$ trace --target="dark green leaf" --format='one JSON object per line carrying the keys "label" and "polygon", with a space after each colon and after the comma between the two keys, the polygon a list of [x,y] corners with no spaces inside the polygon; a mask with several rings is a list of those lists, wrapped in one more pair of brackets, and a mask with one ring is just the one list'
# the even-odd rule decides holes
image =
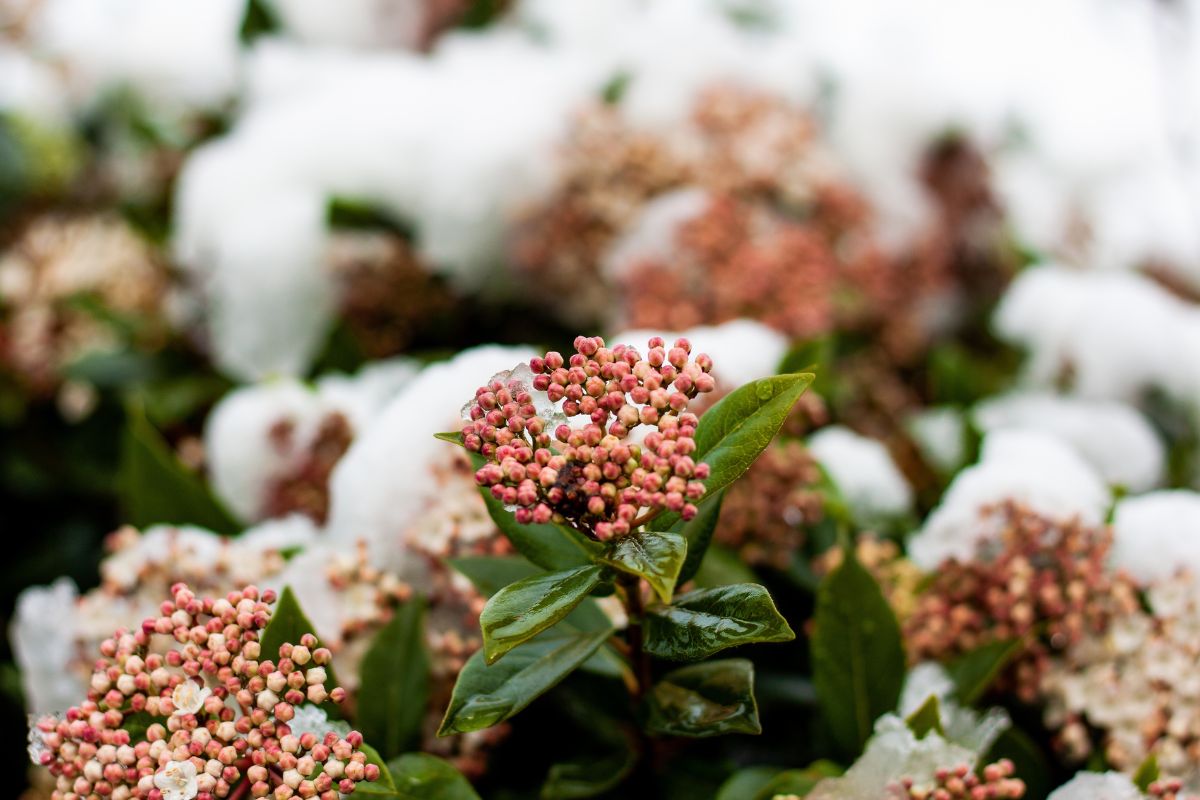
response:
{"label": "dark green leaf", "polygon": [[450,764],[434,756],[422,753],[409,753],[389,762],[388,766],[398,797],[404,800],[479,800],[479,796],[468,781]]}
{"label": "dark green leaf", "polygon": [[664,603],[670,602],[677,581],[687,553],[687,543],[681,534],[648,531],[632,533],[614,541],[608,550],[600,560],[621,571],[644,578]]}
{"label": "dark green leaf", "polygon": [[826,778],[839,776],[843,772],[830,762],[820,761],[807,768],[781,771],[768,781],[761,785],[754,794],[744,795],[747,800],[772,800],[779,796],[796,795],[804,798],[818,783]]}
{"label": "dark green leaf", "polygon": [[753,689],[753,665],[746,659],[725,659],[690,665],[670,672],[654,685],[647,697],[647,729],[654,734],[690,737],[707,737],[732,733],[757,734],[761,732]]}
{"label": "dark green leaf", "polygon": [[708,552],[694,578],[694,585],[701,588],[709,588],[738,583],[752,582],[757,579],[755,574],[737,554],[727,548],[714,544],[709,547]]}
{"label": "dark green leaf", "polygon": [[535,575],[543,574],[544,570],[520,556],[467,556],[445,559],[448,564],[470,580],[474,587],[485,597],[489,597],[510,584]]}
{"label": "dark green leaf", "polygon": [[696,575],[707,551],[719,518],[725,491],[721,489],[700,506],[696,517],[686,523],[681,520],[673,527],[671,531],[681,534],[687,542],[687,556],[679,575],[678,581],[681,585]]}
{"label": "dark green leaf", "polygon": [[636,755],[626,742],[625,746],[611,752],[588,756],[577,760],[553,765],[541,792],[542,800],[569,800],[592,797],[614,788],[628,776],[636,762]]}
{"label": "dark green leaf", "polygon": [[140,529],[157,523],[197,525],[218,533],[232,535],[242,528],[210,493],[200,478],[186,469],[151,425],[140,408],[130,406],[122,444],[119,485],[124,520]]}
{"label": "dark green leaf", "polygon": [[1056,786],[1056,781],[1052,780],[1050,767],[1040,747],[1036,744],[1019,728],[1011,727],[1000,735],[988,753],[980,759],[979,763],[988,764],[1006,758],[1012,761],[1015,767],[1015,774],[1023,780],[1027,788],[1025,800],[1044,800]]}
{"label": "dark green leaf", "polygon": [[937,695],[931,694],[919,708],[907,717],[906,722],[909,728],[918,739],[922,739],[931,731],[944,736],[941,720],[940,704]]}
{"label": "dark green leaf", "polygon": [[[512,512],[505,510],[503,503],[492,496],[488,489],[481,487],[479,491],[484,500],[491,518],[522,555],[538,566],[551,571],[565,570],[592,563],[597,555],[603,551],[603,545],[564,525],[552,524],[536,524],[522,525],[517,522]],[[471,454],[473,463],[477,469],[483,462],[477,454]]]}
{"label": "dark green leaf", "polygon": [[847,755],[857,755],[871,734],[874,721],[882,714],[894,710],[900,694],[906,665],[900,630],[894,614],[871,576],[848,551],[841,565],[826,577],[819,586],[814,633],[811,643],[814,685],[828,727],[839,748]]}
{"label": "dark green leaf", "polygon": [[696,450],[692,458],[710,465],[710,476],[705,482],[709,494],[714,493],[733,482],[744,473],[779,431],[795,403],[814,378],[806,372],[764,378],[747,384],[732,392],[703,414],[696,435]]}
{"label": "dark green leaf", "polygon": [[550,631],[516,648],[500,662],[489,667],[485,664],[482,651],[476,652],[467,663],[459,675],[448,710],[438,732],[439,736],[481,730],[501,722],[519,712],[540,695],[554,686],[593,654],[613,632],[610,628],[601,631],[576,632]]}
{"label": "dark green leaf", "polygon": [[508,652],[559,622],[577,606],[601,580],[604,569],[596,564],[570,570],[531,576],[502,588],[490,598],[480,616],[484,652],[487,664],[493,664]]}
{"label": "dark green leaf", "polygon": [[357,724],[365,739],[379,749],[384,757],[392,757],[419,743],[422,723],[428,698],[430,660],[425,646],[424,602],[418,595],[398,608],[390,622],[378,632],[362,661],[359,696],[370,700],[359,704]]}
{"label": "dark green leaf", "polygon": [[994,681],[1007,666],[1023,649],[1023,643],[1019,640],[1001,640],[984,645],[961,657],[950,664],[946,670],[956,686],[955,698],[964,705],[973,705],[983,696]]}
{"label": "dark green leaf", "polygon": [[1159,779],[1160,772],[1155,755],[1151,752],[1139,766],[1132,778],[1134,783],[1143,794],[1147,792],[1151,784]]}
{"label": "dark green leaf", "polygon": [[645,622],[646,650],[655,656],[673,660],[701,660],[729,647],[758,642],[780,642],[794,640],[795,634],[777,610],[767,590],[758,584],[738,584],[695,591],[677,597],[671,605],[649,608]]}
{"label": "dark green leaf", "polygon": [[[302,610],[290,586],[285,586],[275,604],[269,623],[263,631],[259,641],[262,660],[279,661],[279,648],[285,643],[298,644],[302,636],[307,633],[316,634],[315,628]],[[332,663],[325,665],[327,675],[326,688],[338,686]],[[321,706],[329,711],[333,703],[329,701]]]}
{"label": "dark green leaf", "polygon": [[721,785],[715,800],[748,800],[758,797],[761,790],[771,783],[773,779],[785,770],[781,767],[761,766],[755,766],[738,770]]}

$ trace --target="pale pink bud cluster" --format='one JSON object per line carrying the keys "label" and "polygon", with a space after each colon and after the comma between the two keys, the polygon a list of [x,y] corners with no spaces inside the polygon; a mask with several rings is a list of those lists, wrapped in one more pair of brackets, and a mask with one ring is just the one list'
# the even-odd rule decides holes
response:
{"label": "pale pink bud cluster", "polygon": [[275,593],[250,586],[218,599],[196,597],[185,584],[175,584],[158,617],[146,619],[136,631],[122,629],[102,643],[87,700],[61,717],[45,717],[35,724],[37,760],[56,778],[55,800],[209,800],[237,796],[334,800],[353,791],[360,781],[378,778],[378,766],[366,763],[361,734],[294,735],[288,725],[300,706],[344,699],[344,689],[326,690],[331,653],[310,634],[279,647],[278,660],[261,659],[259,638],[269,622]]}
{"label": "pale pink bud cluster", "polygon": [[934,773],[934,785],[917,787],[913,779],[906,777],[890,788],[891,796],[905,800],[1001,800],[1025,797],[1026,787],[1023,781],[1012,777],[1015,771],[1013,763],[1005,759],[983,768],[980,774],[975,773],[965,764],[952,769],[940,768]]}
{"label": "pale pink bud cluster", "polygon": [[1147,796],[1156,800],[1194,800],[1195,795],[1183,793],[1183,781],[1176,779],[1158,780],[1151,783],[1147,788]]}
{"label": "pale pink bud cluster", "polygon": [[[478,484],[489,487],[494,497],[513,508],[520,523],[565,522],[601,540],[626,534],[653,515],[668,509],[689,520],[696,514],[696,503],[703,495],[708,466],[693,459],[698,418],[686,410],[692,398],[715,389],[711,358],[701,353],[693,358],[689,341],[681,338],[668,348],[660,337],[651,338],[646,356],[626,344],[607,348],[602,337],[576,337],[575,352],[568,361],[555,351],[530,361],[532,375],[528,385],[510,375],[507,380],[498,377],[477,391],[462,433],[465,446],[489,460],[476,474]],[[585,417],[586,423],[575,428],[564,420],[550,430],[549,412],[540,412],[533,392],[541,393],[568,418]],[[630,439],[631,431],[643,425],[653,428],[638,443]]]}

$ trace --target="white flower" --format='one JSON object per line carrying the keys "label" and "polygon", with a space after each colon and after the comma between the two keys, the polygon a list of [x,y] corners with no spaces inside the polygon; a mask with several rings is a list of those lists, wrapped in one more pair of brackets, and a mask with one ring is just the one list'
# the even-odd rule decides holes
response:
{"label": "white flower", "polygon": [[306,733],[313,733],[318,739],[322,739],[327,732],[335,732],[341,737],[345,737],[350,731],[349,725],[343,721],[333,721],[329,720],[326,713],[316,705],[307,703],[295,708],[293,719],[287,724],[294,736],[302,736]]}
{"label": "white flower", "polygon": [[189,800],[198,794],[197,774],[196,764],[190,761],[171,761],[154,776],[154,785],[162,792],[163,800]]}
{"label": "white flower", "polygon": [[172,702],[175,708],[174,714],[178,716],[196,713],[201,709],[205,701],[213,692],[207,687],[202,687],[192,680],[188,679],[176,686],[172,693]]}

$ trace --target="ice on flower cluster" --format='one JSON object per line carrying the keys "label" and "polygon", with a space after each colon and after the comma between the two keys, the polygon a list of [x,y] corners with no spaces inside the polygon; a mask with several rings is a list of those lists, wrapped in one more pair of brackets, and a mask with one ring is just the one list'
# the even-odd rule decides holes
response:
{"label": "ice on flower cluster", "polygon": [[922,527],[908,542],[909,557],[922,569],[932,572],[948,557],[967,562],[976,557],[980,547],[996,539],[1003,527],[988,522],[989,511],[1010,500],[1059,519],[1077,517],[1084,525],[1096,525],[1103,521],[1110,501],[1110,491],[1095,470],[1059,438],[1026,429],[1002,429],[985,436],[978,463],[958,473]]}
{"label": "ice on flower cluster", "polygon": [[[893,714],[887,714],[876,720],[874,734],[868,742],[865,751],[843,776],[822,780],[807,796],[807,800],[880,800],[884,798],[926,798],[939,796],[930,792],[941,787],[963,767],[968,771],[974,768],[981,753],[987,750],[1005,726],[993,731],[978,747],[967,746],[932,732],[918,738],[902,718]],[[1009,765],[981,769],[988,785],[1011,793],[990,796],[1001,797],[1022,797],[1024,792],[1012,794],[1021,782],[1011,779]]]}
{"label": "ice on flower cluster", "polygon": [[[608,349],[602,338],[579,336],[569,362],[554,350],[513,370],[493,377],[466,407],[462,439],[466,448],[483,456],[488,462],[476,472],[476,480],[506,505],[515,506],[518,523],[566,522],[600,540],[626,535],[648,517],[668,510],[690,520],[696,513],[696,503],[703,495],[709,467],[692,459],[698,418],[687,410],[690,400],[715,388],[711,357],[701,353],[692,358],[690,341],[680,338],[668,349],[660,337],[650,338],[646,357],[624,343]],[[629,436],[641,424],[653,429],[636,441]],[[580,427],[567,424],[573,417],[584,423]]]}
{"label": "ice on flower cluster", "polygon": [[44,716],[35,723],[38,762],[55,777],[54,799],[89,798],[185,800],[228,797],[242,780],[252,797],[335,799],[352,792],[360,781],[377,779],[379,770],[360,749],[362,734],[295,732],[288,725],[305,705],[343,700],[345,689],[327,688],[330,653],[310,634],[280,645],[277,653],[263,653],[260,641],[271,619],[274,593],[250,586],[218,598],[199,598],[183,583],[172,586],[172,598],[133,631],[122,628],[101,644],[86,700],[60,716]]}

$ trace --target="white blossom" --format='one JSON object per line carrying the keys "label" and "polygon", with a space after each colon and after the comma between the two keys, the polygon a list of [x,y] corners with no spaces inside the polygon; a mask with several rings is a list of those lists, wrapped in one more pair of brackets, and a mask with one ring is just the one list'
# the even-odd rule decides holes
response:
{"label": "white blossom", "polygon": [[162,792],[163,800],[189,800],[198,794],[197,768],[191,760],[186,761],[171,761],[154,775],[154,785]]}
{"label": "white blossom", "polygon": [[197,713],[203,707],[205,700],[213,693],[209,687],[200,685],[191,679],[186,679],[175,687],[172,693],[172,704],[174,708],[174,715],[181,716]]}

